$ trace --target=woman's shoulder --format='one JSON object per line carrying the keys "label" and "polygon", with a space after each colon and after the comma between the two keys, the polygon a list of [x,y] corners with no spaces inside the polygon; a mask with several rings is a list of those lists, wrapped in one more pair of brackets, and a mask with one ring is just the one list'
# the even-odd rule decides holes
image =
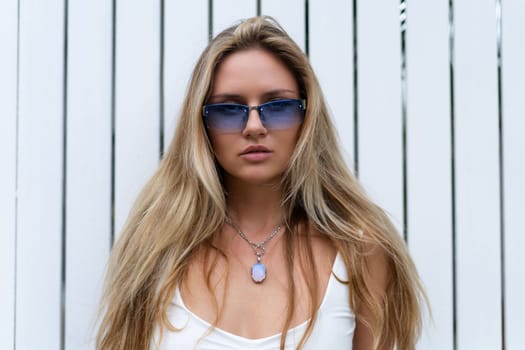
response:
{"label": "woman's shoulder", "polygon": [[309,240],[312,248],[312,252],[316,258],[316,261],[322,265],[322,267],[327,267],[331,268],[334,264],[335,259],[338,252],[335,246],[332,241],[328,235],[324,234],[316,228],[312,224],[308,224],[307,227]]}

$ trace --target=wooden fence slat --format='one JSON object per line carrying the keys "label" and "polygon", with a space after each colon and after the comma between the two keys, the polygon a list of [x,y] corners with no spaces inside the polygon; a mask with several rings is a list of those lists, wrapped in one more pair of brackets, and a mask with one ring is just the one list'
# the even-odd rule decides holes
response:
{"label": "wooden fence slat", "polygon": [[336,127],[338,131],[343,153],[349,167],[354,170],[354,70],[353,57],[354,53],[353,36],[353,11],[351,2],[338,2],[328,6],[321,0],[309,1],[309,56],[317,75],[328,103]]}
{"label": "wooden fence slat", "polygon": [[388,211],[397,227],[401,230],[403,223],[402,119],[401,110],[401,56],[399,3],[387,0],[373,1],[357,1],[357,14],[358,93],[358,128],[359,132],[358,159],[358,168],[359,178],[373,199]]}
{"label": "wooden fence slat", "polygon": [[115,122],[115,235],[120,231],[139,192],[158,164],[160,149],[160,85],[159,81],[160,71],[159,67],[160,57],[160,1],[146,2],[138,0],[116,2],[116,44]]}
{"label": "wooden fence slat", "polygon": [[213,34],[214,36],[223,30],[239,22],[239,20],[245,19],[256,15],[256,0],[214,0],[212,3],[213,10],[212,11],[213,17],[212,22]]}
{"label": "wooden fence slat", "polygon": [[525,47],[523,43],[525,36],[525,7],[523,1],[517,0],[503,1],[502,26],[502,57],[503,127],[504,173],[505,269],[506,292],[504,296],[506,314],[505,327],[506,350],[517,350],[522,349],[525,342],[525,337],[523,317],[525,313],[525,256],[523,252],[525,245],[525,240],[523,224],[523,216],[525,212],[525,71],[523,64],[525,60]]}
{"label": "wooden fence slat", "polygon": [[200,54],[208,42],[208,0],[196,0],[189,2],[182,0],[165,2],[164,14],[165,18],[164,53],[164,121],[165,129],[164,140],[166,149],[171,141],[175,128],[192,70]]}
{"label": "wooden fence slat", "polygon": [[453,349],[453,327],[452,224],[451,139],[449,49],[448,2],[424,2],[409,2],[407,10],[406,51],[407,67],[407,169],[408,187],[407,191],[408,231],[408,242],[410,250],[426,289],[432,308],[432,320],[426,315],[423,333],[417,348],[427,350]]}
{"label": "wooden fence slat", "polygon": [[15,198],[16,184],[16,165],[17,85],[17,35],[18,17],[17,10],[18,2],[14,0],[0,2],[0,46],[2,50],[0,57],[0,103],[0,158],[3,164],[3,169],[0,173],[0,275],[1,282],[0,293],[0,340],[0,349],[14,349],[15,291],[15,239],[16,202]]}
{"label": "wooden fence slat", "polygon": [[456,203],[457,275],[457,328],[459,349],[497,349],[501,348],[500,234],[500,227],[498,137],[498,107],[495,3],[491,1],[471,1],[454,1],[455,37],[454,70],[455,114]]}
{"label": "wooden fence slat", "polygon": [[93,349],[94,325],[106,261],[109,254],[111,229],[111,119],[112,49],[112,3],[102,0],[86,2],[81,0],[70,0],[68,4],[68,38],[67,147],[66,250],[66,307],[65,349]]}
{"label": "wooden fence slat", "polygon": [[261,0],[261,15],[269,15],[276,19],[294,41],[301,47],[304,52],[305,49],[305,8],[304,1],[300,0],[290,0],[286,1],[274,0]]}
{"label": "wooden fence slat", "polygon": [[61,289],[63,162],[63,83],[64,57],[64,1],[28,1],[20,1],[19,112],[19,137],[17,245],[16,300],[16,349],[59,349],[61,338]]}

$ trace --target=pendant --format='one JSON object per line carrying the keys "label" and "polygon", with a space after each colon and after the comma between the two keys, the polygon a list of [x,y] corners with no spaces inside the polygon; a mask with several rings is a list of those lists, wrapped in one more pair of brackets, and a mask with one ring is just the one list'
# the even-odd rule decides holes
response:
{"label": "pendant", "polygon": [[252,265],[251,272],[251,276],[252,280],[256,283],[261,283],[265,280],[266,276],[266,268],[264,264],[259,261],[258,262]]}

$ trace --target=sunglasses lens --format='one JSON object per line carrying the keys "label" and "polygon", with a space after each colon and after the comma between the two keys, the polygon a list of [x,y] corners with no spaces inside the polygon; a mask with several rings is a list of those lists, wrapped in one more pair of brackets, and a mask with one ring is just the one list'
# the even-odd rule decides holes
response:
{"label": "sunglasses lens", "polygon": [[280,100],[269,102],[261,106],[262,116],[263,122],[266,128],[274,130],[279,129],[286,129],[301,123],[304,115],[304,111],[303,102],[300,100]]}
{"label": "sunglasses lens", "polygon": [[[249,107],[245,105],[220,103],[221,104],[212,104],[204,106],[204,120],[206,127],[216,132],[223,133],[234,133],[242,131],[245,127],[249,113]],[[268,102],[263,104],[258,107],[260,113],[259,116],[264,126],[268,129],[285,129],[300,124],[304,116],[304,102],[301,100],[288,99]]]}
{"label": "sunglasses lens", "polygon": [[243,129],[246,122],[245,117],[247,114],[247,109],[245,106],[233,104],[216,104],[212,105],[205,106],[204,113],[205,117],[204,120],[207,127],[219,132],[237,132]]}

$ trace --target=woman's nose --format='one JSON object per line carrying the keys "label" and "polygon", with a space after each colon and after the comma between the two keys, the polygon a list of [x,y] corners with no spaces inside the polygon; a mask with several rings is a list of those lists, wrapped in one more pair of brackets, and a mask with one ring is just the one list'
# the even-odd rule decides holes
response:
{"label": "woman's nose", "polygon": [[247,121],[244,129],[243,130],[243,136],[256,136],[265,135],[267,132],[267,130],[263,124],[262,121],[259,110],[256,108],[251,108],[249,112]]}

